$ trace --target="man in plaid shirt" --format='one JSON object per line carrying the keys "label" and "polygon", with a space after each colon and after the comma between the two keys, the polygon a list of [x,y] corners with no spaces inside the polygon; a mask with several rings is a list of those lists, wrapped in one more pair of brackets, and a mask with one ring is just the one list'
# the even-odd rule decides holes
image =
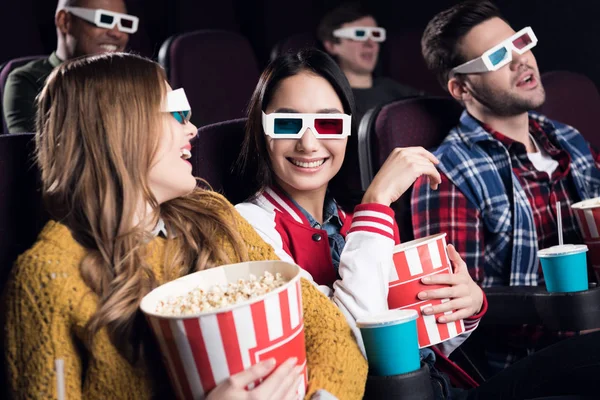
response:
{"label": "man in plaid shirt", "polygon": [[[575,202],[600,195],[600,171],[597,166],[599,159],[576,129],[529,111],[543,104],[545,95],[535,58],[530,49],[538,42],[530,27],[516,33],[501,16],[498,9],[489,1],[468,1],[436,15],[429,23],[422,38],[422,51],[427,64],[450,94],[466,108],[457,124],[434,154],[440,159],[439,169],[442,173],[442,182],[437,190],[431,189],[426,178],[421,178],[416,182],[412,196],[412,220],[415,238],[445,231],[469,267],[473,279],[484,287],[508,285],[544,285],[537,250],[558,244],[555,202],[560,201],[565,243],[580,243],[581,239],[575,217],[570,207]],[[527,326],[518,329],[490,331],[487,353],[491,368],[496,371],[557,340],[562,334],[545,332],[539,327]]]}

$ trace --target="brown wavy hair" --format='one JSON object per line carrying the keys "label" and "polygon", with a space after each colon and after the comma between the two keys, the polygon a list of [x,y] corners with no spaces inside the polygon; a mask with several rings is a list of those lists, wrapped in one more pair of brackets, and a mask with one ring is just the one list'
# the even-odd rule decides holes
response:
{"label": "brown wavy hair", "polygon": [[[141,217],[142,221],[155,221],[162,217],[169,232],[165,259],[163,280],[171,280],[189,273],[225,263],[247,260],[247,250],[233,222],[231,205],[198,187],[190,194],[159,204],[148,186],[148,175],[156,152],[162,125],[161,104],[166,92],[166,75],[158,64],[138,56],[127,54],[106,54],[67,61],[53,71],[38,99],[37,132],[36,138],[37,162],[41,170],[44,199],[51,215],[69,228],[75,239],[89,251],[80,265],[81,276],[90,289],[98,298],[98,309],[87,324],[89,345],[98,331],[105,326],[114,345],[132,363],[143,358],[143,332],[147,329],[138,309],[142,297],[157,285],[157,279],[146,261],[151,235],[147,223],[140,222],[140,204],[149,204],[151,212]],[[224,242],[215,241],[214,237],[223,237],[234,249],[237,260],[229,260],[224,251]]]}

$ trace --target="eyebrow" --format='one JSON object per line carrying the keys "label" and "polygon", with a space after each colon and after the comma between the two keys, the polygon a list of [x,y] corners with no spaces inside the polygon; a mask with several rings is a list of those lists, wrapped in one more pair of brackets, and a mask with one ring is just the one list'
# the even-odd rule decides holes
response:
{"label": "eyebrow", "polygon": [[[339,110],[335,108],[328,108],[326,109],[322,109],[317,111],[316,113],[319,114],[335,114],[335,113],[339,114],[344,113]],[[279,108],[274,111],[274,113],[300,113],[300,112],[294,109],[288,108]]]}

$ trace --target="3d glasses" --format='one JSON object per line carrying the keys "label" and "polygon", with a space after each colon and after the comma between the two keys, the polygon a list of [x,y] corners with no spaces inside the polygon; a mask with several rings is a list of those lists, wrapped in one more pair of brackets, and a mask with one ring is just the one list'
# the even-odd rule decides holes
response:
{"label": "3d glasses", "polygon": [[183,88],[171,91],[166,94],[166,104],[163,111],[171,113],[176,120],[181,124],[185,124],[189,122],[192,114],[190,105],[186,96]]}
{"label": "3d glasses", "polygon": [[349,27],[337,29],[333,32],[333,36],[339,38],[344,38],[353,40],[358,41],[365,41],[370,38],[373,42],[384,42],[386,38],[386,29],[379,27]]}
{"label": "3d glasses", "polygon": [[101,28],[113,29],[117,24],[119,31],[130,34],[135,33],[138,28],[139,19],[135,16],[115,12],[102,9],[96,9],[77,7],[64,7],[65,10],[70,13]]}
{"label": "3d glasses", "polygon": [[512,52],[514,51],[518,54],[523,54],[536,46],[538,40],[531,27],[526,27],[500,43],[483,53],[483,55],[477,58],[460,65],[451,70],[451,76],[458,73],[464,74],[473,73],[481,73],[495,71],[506,65],[512,61]]}
{"label": "3d glasses", "polygon": [[351,116],[347,114],[325,114],[291,113],[276,113],[266,114],[262,112],[262,123],[265,134],[276,139],[300,139],[309,127],[314,135],[320,139],[341,139],[350,135],[351,127]]}

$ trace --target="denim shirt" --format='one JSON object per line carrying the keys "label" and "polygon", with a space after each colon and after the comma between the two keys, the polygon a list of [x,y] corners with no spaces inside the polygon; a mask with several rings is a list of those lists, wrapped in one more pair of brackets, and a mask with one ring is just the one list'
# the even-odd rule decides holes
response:
{"label": "denim shirt", "polygon": [[304,215],[308,220],[312,228],[325,230],[327,234],[332,258],[332,262],[337,273],[340,261],[340,256],[345,244],[345,240],[340,231],[343,225],[343,221],[339,217],[337,204],[327,191],[325,199],[323,210],[323,224],[320,223],[288,195],[288,197],[292,202]]}

